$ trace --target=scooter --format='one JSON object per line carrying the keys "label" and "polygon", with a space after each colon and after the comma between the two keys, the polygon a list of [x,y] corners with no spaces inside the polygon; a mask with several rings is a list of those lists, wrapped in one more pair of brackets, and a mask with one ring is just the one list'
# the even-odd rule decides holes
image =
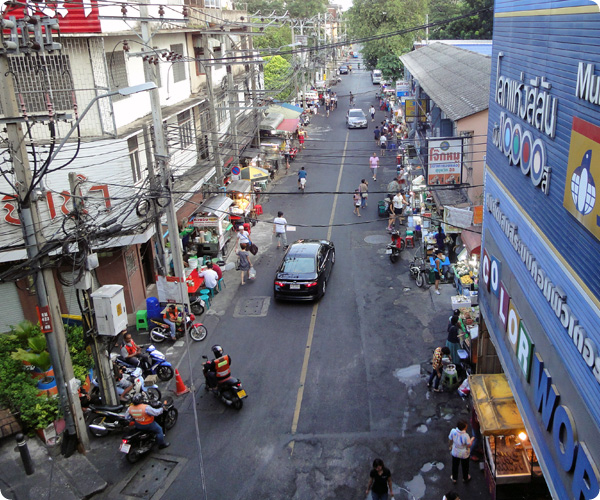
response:
{"label": "scooter", "polygon": [[[170,327],[167,323],[155,318],[150,320],[154,326],[150,331],[150,336],[153,342],[160,343],[166,340],[171,340]],[[194,323],[195,319],[195,315],[193,314],[186,315],[186,327],[192,340],[199,342],[204,340],[208,333],[206,328],[203,324],[198,322]],[[176,327],[176,340],[183,337],[185,333],[184,325],[183,322]]]}
{"label": "scooter", "polygon": [[391,262],[395,263],[399,260],[401,252],[405,247],[405,240],[402,238],[397,230],[393,230],[391,233],[391,243],[388,244],[386,248],[386,253],[389,257]]}
{"label": "scooter", "polygon": [[[146,384],[146,380],[144,379],[142,369],[138,367],[128,374],[127,370],[122,376],[129,378],[133,386],[132,390],[128,392],[127,396],[124,398],[128,400],[135,395],[138,394],[142,395],[145,401],[158,401],[161,397],[161,393],[158,387],[155,383],[150,383]],[[96,406],[103,406],[100,394],[99,384],[97,379],[92,368],[90,371],[90,381],[93,387],[91,391],[91,396],[101,404]],[[92,407],[91,403],[88,408]]]}
{"label": "scooter", "polygon": [[[156,434],[150,431],[142,430],[136,429],[124,436],[119,449],[121,452],[126,453],[126,458],[129,463],[133,464],[139,461],[145,455],[150,452],[156,442]],[[178,411],[174,406],[172,397],[166,397],[162,404],[163,408],[163,412],[154,419],[162,427],[165,432],[173,428],[177,421],[178,417]]]}
{"label": "scooter", "polygon": [[[144,369],[144,375],[157,375],[161,381],[169,381],[174,375],[174,370],[172,367],[171,363],[166,360],[166,356],[152,345],[151,345],[146,348],[146,352],[150,359],[151,363],[150,367]],[[112,360],[132,372],[137,368],[137,366],[129,364],[126,360],[118,356]],[[162,342],[162,340],[158,340],[152,339],[158,342]],[[170,339],[170,334],[167,335]]]}
{"label": "scooter", "polygon": [[125,430],[134,426],[134,422],[126,416],[126,406],[122,404],[114,406],[108,406],[89,404],[89,410],[91,413],[91,421],[88,426],[91,434],[96,437],[102,437],[107,435],[111,432]]}
{"label": "scooter", "polygon": [[[243,399],[247,398],[247,394],[242,386],[241,380],[240,380],[231,376],[223,380],[219,380],[216,388],[210,388],[207,381],[205,381],[205,390],[211,392],[226,405],[232,407],[237,410],[241,410],[243,406]],[[206,363],[203,364],[203,372],[206,380],[207,368]],[[202,358],[208,360],[207,356],[202,355]]]}

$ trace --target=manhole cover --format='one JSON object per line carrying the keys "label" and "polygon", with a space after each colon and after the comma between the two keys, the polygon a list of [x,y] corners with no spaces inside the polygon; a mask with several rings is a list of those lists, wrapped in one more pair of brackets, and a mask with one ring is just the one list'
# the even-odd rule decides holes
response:
{"label": "manhole cover", "polygon": [[373,244],[380,244],[387,243],[390,241],[390,237],[385,235],[370,235],[366,237],[365,236],[364,240],[366,243]]}
{"label": "manhole cover", "polygon": [[169,475],[177,465],[177,461],[150,456],[145,458],[143,464],[121,491],[121,494],[140,499],[149,499],[161,489]]}
{"label": "manhole cover", "polygon": [[266,296],[262,297],[258,296],[258,297],[247,298],[239,300],[234,311],[234,317],[261,317],[266,316],[269,308],[271,298]]}

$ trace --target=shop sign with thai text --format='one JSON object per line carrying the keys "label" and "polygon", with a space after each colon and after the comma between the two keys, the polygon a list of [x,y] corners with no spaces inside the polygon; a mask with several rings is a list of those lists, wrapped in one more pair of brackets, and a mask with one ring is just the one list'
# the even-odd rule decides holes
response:
{"label": "shop sign with thai text", "polygon": [[427,185],[433,186],[448,185],[457,185],[462,183],[462,166],[463,144],[462,138],[449,138],[447,139],[428,139],[428,160]]}

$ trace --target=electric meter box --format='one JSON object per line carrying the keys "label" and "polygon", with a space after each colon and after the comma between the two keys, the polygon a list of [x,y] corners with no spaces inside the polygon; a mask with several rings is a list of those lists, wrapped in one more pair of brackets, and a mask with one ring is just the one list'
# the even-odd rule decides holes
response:
{"label": "electric meter box", "polygon": [[120,285],[104,285],[91,294],[95,311],[95,314],[99,335],[115,336],[127,328],[127,314],[124,295],[124,288]]}

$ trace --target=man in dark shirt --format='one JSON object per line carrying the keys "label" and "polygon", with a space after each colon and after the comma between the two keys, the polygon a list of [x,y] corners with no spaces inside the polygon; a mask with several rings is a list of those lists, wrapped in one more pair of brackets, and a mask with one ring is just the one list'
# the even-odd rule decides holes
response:
{"label": "man in dark shirt", "polygon": [[374,131],[374,138],[377,145],[379,145],[379,139],[380,141],[381,132],[377,125]]}

